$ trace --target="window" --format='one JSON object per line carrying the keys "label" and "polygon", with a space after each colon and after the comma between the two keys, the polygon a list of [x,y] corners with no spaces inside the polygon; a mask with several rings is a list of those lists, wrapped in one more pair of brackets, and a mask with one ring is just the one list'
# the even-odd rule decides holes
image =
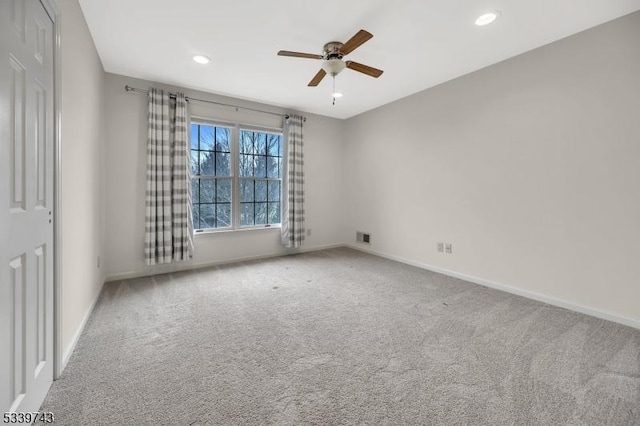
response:
{"label": "window", "polygon": [[282,133],[256,128],[249,128],[211,123],[204,121],[193,121],[191,125],[191,144],[192,190],[194,228],[198,231],[217,229],[233,229],[251,227],[265,227],[280,223],[281,219],[282,163],[283,137]]}
{"label": "window", "polygon": [[231,137],[232,129],[227,127],[220,127],[201,124],[191,124],[191,148],[193,217],[194,229],[227,228],[232,225],[232,210]]}
{"label": "window", "polygon": [[257,132],[248,130],[240,130],[240,178],[241,198],[240,202],[241,210],[241,218],[240,222],[242,226],[280,224],[281,167],[282,163],[281,147],[282,143],[282,135],[278,134]]}

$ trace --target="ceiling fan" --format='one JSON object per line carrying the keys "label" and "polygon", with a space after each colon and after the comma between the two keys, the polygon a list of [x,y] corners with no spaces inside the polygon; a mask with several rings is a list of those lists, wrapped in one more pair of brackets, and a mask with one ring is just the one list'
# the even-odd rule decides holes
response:
{"label": "ceiling fan", "polygon": [[384,71],[353,61],[344,61],[343,57],[347,55],[373,37],[371,33],[361,29],[351,38],[345,43],[335,41],[329,42],[324,45],[322,55],[287,51],[282,50],[278,52],[278,56],[285,56],[302,58],[324,60],[322,67],[309,83],[308,86],[314,87],[318,85],[327,74],[334,77],[346,68],[377,78],[381,76]]}

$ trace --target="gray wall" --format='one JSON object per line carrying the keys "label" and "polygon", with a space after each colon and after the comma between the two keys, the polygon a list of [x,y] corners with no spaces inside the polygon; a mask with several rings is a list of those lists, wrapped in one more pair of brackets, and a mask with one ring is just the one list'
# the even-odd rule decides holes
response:
{"label": "gray wall", "polygon": [[[371,250],[401,260],[502,285],[522,293],[640,323],[638,273],[640,230],[640,200],[637,189],[640,173],[640,31],[640,13],[636,13],[342,122],[309,114],[305,130],[307,185],[307,225],[312,231],[305,248],[315,249],[353,241],[356,229],[372,233]],[[63,349],[69,353],[106,276],[113,278],[143,275],[199,265],[288,253],[280,244],[277,229],[197,235],[194,261],[151,270],[143,264],[144,183],[146,102],[144,95],[123,92],[124,85],[169,87],[104,72],[76,0],[60,0],[63,28],[63,131],[63,259]],[[192,114],[233,121],[276,126],[280,123],[262,115],[193,103]],[[187,95],[234,103],[243,101],[187,90]],[[452,242],[452,255],[436,253],[436,242]],[[246,102],[247,106],[282,110]],[[102,254],[102,269],[95,261]]]}
{"label": "gray wall", "polygon": [[62,296],[61,305],[63,362],[66,362],[104,282],[104,275],[97,265],[97,258],[103,251],[105,196],[103,169],[105,134],[104,71],[77,0],[58,0],[61,12],[62,80],[61,94],[62,106],[61,144],[62,170],[61,186],[62,218],[62,250],[61,265],[62,271],[61,290]]}
{"label": "gray wall", "polygon": [[[354,242],[356,229],[372,233],[371,250],[412,263],[442,269],[508,287],[518,292],[622,318],[640,323],[640,193],[640,13],[635,13],[347,120],[345,127],[344,172],[345,241]],[[453,243],[453,254],[447,255],[436,252],[436,242]]]}
{"label": "gray wall", "polygon": [[[148,268],[144,262],[144,230],[147,100],[146,95],[124,92],[125,84],[144,89],[152,86],[184,91],[188,96],[279,112],[286,112],[278,108],[155,83],[107,73],[105,90],[107,133],[106,171],[107,193],[107,234],[106,239],[107,279],[147,275],[205,265],[288,253],[281,244],[279,228],[257,229],[194,235],[195,254],[193,260]],[[337,224],[341,223],[340,197],[342,162],[342,121],[310,114],[305,114],[307,118],[304,129],[305,159],[306,225],[313,233],[306,237],[304,249],[308,250],[331,246],[340,242],[341,232]],[[189,107],[192,116],[280,128],[283,120],[279,117],[192,101]]]}

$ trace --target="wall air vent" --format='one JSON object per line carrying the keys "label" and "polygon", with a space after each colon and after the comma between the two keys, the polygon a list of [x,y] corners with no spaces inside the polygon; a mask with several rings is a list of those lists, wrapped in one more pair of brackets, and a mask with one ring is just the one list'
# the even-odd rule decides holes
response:
{"label": "wall air vent", "polygon": [[370,234],[357,231],[356,234],[356,241],[359,243],[370,244]]}

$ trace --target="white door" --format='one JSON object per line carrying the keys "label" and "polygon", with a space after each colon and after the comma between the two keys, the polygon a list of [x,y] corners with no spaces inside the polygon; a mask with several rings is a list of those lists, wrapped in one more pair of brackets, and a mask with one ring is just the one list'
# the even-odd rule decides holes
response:
{"label": "white door", "polygon": [[37,411],[45,397],[53,378],[53,180],[54,137],[53,108],[53,22],[38,0],[0,0],[0,412],[10,411],[29,412]]}

